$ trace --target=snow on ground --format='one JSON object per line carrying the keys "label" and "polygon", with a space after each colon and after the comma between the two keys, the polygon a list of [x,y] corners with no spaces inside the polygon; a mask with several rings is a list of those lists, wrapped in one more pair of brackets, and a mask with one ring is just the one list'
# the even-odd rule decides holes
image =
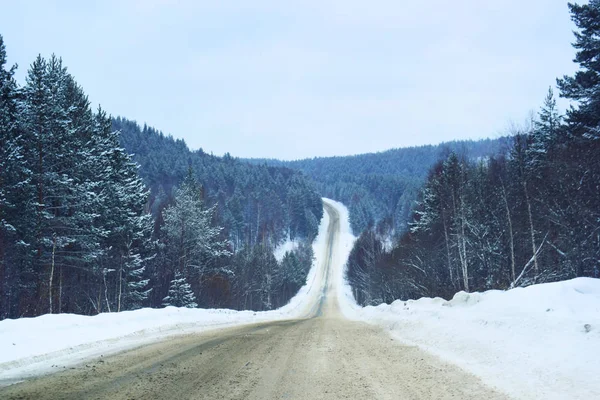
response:
{"label": "snow on ground", "polygon": [[319,273],[322,268],[326,245],[329,218],[326,213],[321,222],[318,235],[313,244],[315,260],[308,274],[306,283],[286,306],[276,310],[263,312],[241,311],[222,309],[193,309],[169,307],[162,309],[144,309],[114,313],[105,313],[94,316],[86,316],[70,314],[48,314],[33,318],[9,319],[0,321],[0,385],[9,383],[31,376],[70,366],[89,358],[114,353],[135,347],[170,336],[244,324],[303,317],[317,308],[320,297],[324,274]]}
{"label": "snow on ground", "polygon": [[287,239],[276,247],[274,251],[274,255],[278,262],[282,261],[286,253],[289,252],[293,251],[297,249],[299,245],[299,242],[295,240],[290,240],[292,239],[288,238]]}
{"label": "snow on ground", "polygon": [[347,209],[339,203],[330,202],[341,214],[341,255],[337,261],[336,276],[340,306],[346,317],[378,325],[390,331],[393,337],[409,345],[415,345],[461,367],[479,377],[488,384],[518,399],[600,399],[600,289],[600,279],[580,278],[567,281],[537,285],[505,291],[489,291],[482,293],[458,292],[450,302],[439,298],[425,298],[363,308],[357,305],[343,276],[343,267],[354,240],[349,226]]}
{"label": "snow on ground", "polygon": [[325,203],[335,208],[339,215],[340,228],[338,242],[338,248],[334,253],[331,267],[333,270],[331,273],[333,277],[334,289],[337,296],[338,305],[343,315],[349,319],[359,319],[357,312],[360,308],[355,301],[350,288],[345,279],[345,265],[356,239],[352,233],[349,221],[349,210],[341,203],[330,199],[322,198]]}
{"label": "snow on ground", "polygon": [[573,399],[585,399],[600,398],[600,360],[600,280],[589,278],[578,278],[569,281],[537,285],[505,291],[489,291],[482,293],[457,293],[452,300],[424,298],[414,301],[396,301],[390,305],[383,304],[376,307],[365,307],[358,312],[361,318],[389,329],[393,336],[409,344],[414,344],[470,371],[488,383],[516,398]]}
{"label": "snow on ground", "polygon": [[[504,291],[490,291],[482,293],[458,293],[451,301],[427,298],[363,308],[357,305],[344,278],[344,267],[355,240],[348,223],[348,210],[341,203],[323,199],[340,213],[340,230],[333,262],[334,289],[342,313],[347,317],[381,326],[402,342],[420,347],[480,377],[483,381],[516,398],[573,399],[600,399],[600,382],[597,377],[600,370],[600,279],[583,278]],[[0,385],[74,364],[91,357],[113,353],[178,334],[195,332],[242,324],[301,317],[316,309],[326,276],[321,269],[326,253],[328,217],[326,212],[313,245],[316,259],[307,277],[307,283],[287,305],[278,310],[263,312],[174,308],[150,309],[86,316],[63,314],[0,321]]]}

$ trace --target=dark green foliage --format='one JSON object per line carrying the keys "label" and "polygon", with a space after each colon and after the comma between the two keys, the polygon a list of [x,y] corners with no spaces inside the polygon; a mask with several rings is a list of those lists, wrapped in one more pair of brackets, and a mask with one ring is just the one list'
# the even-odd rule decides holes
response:
{"label": "dark green foliage", "polygon": [[240,309],[266,310],[280,307],[286,304],[298,291],[305,284],[307,274],[313,262],[313,254],[311,244],[303,244],[295,251],[286,253],[282,261],[278,263],[270,249],[262,246],[244,249],[235,255],[233,263],[233,274],[238,277],[232,289],[233,307]]}
{"label": "dark green foliage", "polygon": [[574,61],[579,64],[580,70],[576,72],[574,76],[565,76],[557,81],[562,96],[576,101],[579,105],[570,109],[567,115],[571,128],[571,134],[576,136],[585,135],[598,139],[600,136],[595,128],[600,124],[600,94],[599,90],[600,82],[600,1],[592,0],[587,4],[582,5],[569,3],[572,18],[579,31],[574,31],[575,39],[573,46],[577,51]]}
{"label": "dark green foliage", "polygon": [[[147,126],[141,128],[134,122],[119,118],[113,120],[113,128],[120,132],[122,144],[134,154],[134,159],[140,163],[140,172],[151,192],[149,206],[155,219],[154,236],[158,241],[158,255],[151,263],[150,286],[155,290],[150,295],[150,305],[159,306],[167,293],[169,284],[178,270],[186,277],[200,306],[263,310],[284,305],[305,282],[307,273],[312,263],[312,250],[309,245],[316,235],[323,212],[321,198],[303,175],[288,168],[247,164],[228,155],[217,157],[199,151],[190,151],[184,143]],[[273,257],[273,249],[286,237],[302,242],[301,248],[292,253],[297,262],[277,262]],[[218,248],[205,249],[205,244],[220,243]],[[202,232],[210,232],[209,239]]]}
{"label": "dark green foliage", "polygon": [[6,69],[6,52],[2,36],[0,36],[0,320],[11,314],[11,307],[18,295],[18,289],[12,287],[12,283],[19,282],[19,271],[15,268],[8,268],[15,262],[16,244],[15,245],[17,225],[12,217],[16,215],[23,216],[23,209],[17,206],[23,200],[22,188],[29,178],[29,172],[23,160],[23,153],[21,132],[18,122],[18,108],[19,92],[14,77],[16,66]]}
{"label": "dark green foliage", "polygon": [[216,206],[216,216],[225,226],[226,234],[233,242],[235,251],[246,244],[255,245],[266,241],[273,245],[288,236],[310,239],[315,238],[323,212],[320,197],[310,183],[299,173],[288,168],[251,165],[236,159],[227,154],[223,158],[207,154],[201,150],[191,151],[182,140],[177,140],[145,125],[142,129],[134,122],[119,118],[113,120],[113,128],[121,133],[121,144],[134,155],[134,159],[140,164],[140,174],[151,191],[150,209],[159,211],[173,194],[173,188],[181,183],[190,169],[202,188],[204,201],[208,207]]}
{"label": "dark green foliage", "polygon": [[191,289],[191,287],[187,282],[184,276],[178,271],[171,282],[167,296],[163,299],[162,306],[168,306],[194,308],[198,306],[196,302],[195,297]]}
{"label": "dark green foliage", "polygon": [[600,263],[600,95],[600,1],[592,0],[587,5],[569,4],[572,18],[578,29],[575,33],[576,62],[580,68],[573,77],[565,77],[558,81],[561,96],[572,100],[576,103],[566,114],[567,130],[562,134],[557,134],[549,155],[555,162],[556,182],[552,189],[562,195],[560,203],[554,205],[551,210],[553,223],[560,223],[564,220],[568,220],[571,231],[564,231],[562,237],[566,242],[567,249],[582,253],[582,257],[567,257],[568,261],[579,274],[589,274],[593,269],[597,275]]}
{"label": "dark green foliage", "polygon": [[148,194],[137,173],[137,167],[120,147],[117,136],[110,129],[110,120],[102,110],[92,112],[88,99],[58,58],[54,56],[47,60],[39,55],[29,69],[25,87],[18,89],[12,78],[13,69],[7,72],[2,67],[2,151],[5,155],[0,188],[0,214],[2,222],[1,287],[0,318],[58,312],[92,313],[112,309],[116,310],[137,308],[145,303],[149,291],[144,265],[152,253],[150,242],[151,217],[144,212]]}
{"label": "dark green foliage", "polygon": [[[101,108],[94,112],[86,95],[56,56],[45,59],[39,55],[29,69],[25,87],[19,88],[13,78],[16,66],[6,70],[6,52],[0,35],[0,319],[63,312],[90,314],[173,304],[185,306],[220,306],[268,309],[285,304],[304,282],[312,261],[309,244],[315,236],[323,212],[320,197],[301,174],[283,167],[252,166],[227,156],[221,158],[189,150],[183,141],[176,141],[148,127],[141,129],[134,123],[123,119],[112,120]],[[305,244],[280,264],[274,259],[273,248],[285,238],[293,238]]]}
{"label": "dark green foliage", "polygon": [[[560,119],[553,110],[554,101],[550,92],[541,111],[539,120],[530,132],[521,132],[512,138],[512,146],[507,155],[499,155],[482,162],[469,161],[454,154],[434,166],[420,194],[410,232],[404,234],[390,251],[382,250],[382,238],[372,231],[364,232],[357,241],[348,261],[348,276],[358,301],[365,304],[426,296],[451,297],[457,290],[474,291],[509,288],[585,276],[599,277],[598,264],[600,260],[600,223],[598,191],[586,190],[584,183],[599,172],[594,166],[595,161],[573,157],[573,152],[577,152],[579,139],[570,133],[572,125],[560,125]],[[586,172],[573,176],[570,172],[586,168]],[[595,146],[591,136],[587,147]]]}
{"label": "dark green foliage", "polygon": [[385,300],[380,294],[380,276],[386,271],[393,270],[387,281],[398,282],[389,299],[434,296],[450,297],[458,290],[502,289],[583,276],[600,277],[600,133],[600,0],[591,0],[587,5],[569,4],[572,18],[578,29],[575,33],[576,61],[581,68],[573,75],[557,80],[561,96],[574,101],[564,119],[557,111],[552,89],[548,93],[538,117],[529,129],[515,133],[505,151],[481,162],[452,154],[432,168],[426,183],[421,190],[410,231],[402,236],[391,250],[380,252],[378,246],[385,236],[376,237],[374,232],[364,233],[356,243],[348,264],[348,274],[358,300],[364,304]]}
{"label": "dark green foliage", "polygon": [[333,157],[317,158],[286,162],[282,161],[256,159],[247,161],[260,164],[265,163],[270,165],[290,167],[301,171],[311,178],[322,195],[342,202],[349,208],[352,230],[357,234],[387,218],[391,218],[390,233],[401,233],[406,231],[418,189],[426,178],[429,168],[442,156],[452,151],[476,159],[486,157],[499,152],[505,145],[505,139],[492,140],[488,139],[475,142],[463,141],[445,143],[440,145],[395,149],[383,152],[344,157]]}

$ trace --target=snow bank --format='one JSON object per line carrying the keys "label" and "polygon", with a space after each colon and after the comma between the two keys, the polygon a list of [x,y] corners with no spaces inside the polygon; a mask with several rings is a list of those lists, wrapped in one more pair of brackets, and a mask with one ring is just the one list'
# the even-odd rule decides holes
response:
{"label": "snow bank", "polygon": [[344,278],[345,262],[354,242],[348,221],[348,210],[342,204],[329,200],[325,200],[339,211],[341,233],[339,255],[335,268],[339,307],[346,317],[378,325],[390,331],[391,335],[405,344],[415,345],[480,377],[483,381],[515,398],[524,399],[542,398],[547,399],[600,399],[600,288],[600,279],[579,278],[568,281],[536,285],[505,291],[494,290],[481,293],[458,292],[450,302],[439,298],[422,298],[418,300],[396,301],[390,305],[384,304],[374,307],[361,307],[356,304],[351,289]]}
{"label": "snow bank", "polygon": [[324,283],[323,261],[326,245],[329,218],[326,212],[320,224],[318,236],[313,243],[315,259],[307,277],[307,282],[291,300],[288,304],[279,309],[265,312],[241,311],[222,309],[195,309],[168,307],[163,309],[144,309],[114,313],[106,313],[94,316],[86,316],[70,314],[50,314],[37,317],[0,321],[0,385],[8,384],[32,375],[37,375],[77,363],[88,358],[109,354],[132,348],[170,336],[238,325],[285,319],[300,318],[308,315],[318,307]]}
{"label": "snow bank", "polygon": [[351,288],[345,277],[345,266],[356,239],[352,233],[349,220],[349,211],[342,203],[329,199],[323,197],[323,201],[334,208],[338,212],[340,226],[338,242],[337,243],[338,247],[334,253],[335,258],[332,262],[332,273],[338,305],[342,313],[346,318],[355,320],[360,318],[358,312],[360,308],[355,301]]}
{"label": "snow bank", "polygon": [[451,362],[480,377],[485,382],[516,398],[573,399],[600,398],[600,360],[600,280],[589,278],[578,278],[569,281],[537,285],[505,291],[490,291],[482,293],[457,293],[452,300],[424,298],[414,301],[396,301],[390,305],[383,304],[376,307],[366,307],[357,312],[362,320],[388,328],[393,336],[408,344],[414,344]]}
{"label": "snow bank", "polygon": [[279,313],[289,318],[298,318],[307,316],[313,312],[318,306],[322,293],[322,289],[325,284],[325,273],[324,269],[325,263],[325,250],[327,246],[327,232],[330,221],[329,215],[324,213],[319,227],[318,234],[313,243],[314,260],[312,266],[307,275],[307,279],[306,283],[290,301],[288,304],[277,310],[265,312],[266,313]]}
{"label": "snow bank", "polygon": [[88,358],[113,353],[154,341],[168,336],[245,323],[258,322],[283,316],[249,311],[238,312],[233,310],[199,309],[192,309],[169,307],[162,309],[144,309],[87,316],[71,314],[48,314],[39,317],[0,321],[0,385],[12,382],[30,376],[48,372],[60,365],[61,368],[71,365]]}

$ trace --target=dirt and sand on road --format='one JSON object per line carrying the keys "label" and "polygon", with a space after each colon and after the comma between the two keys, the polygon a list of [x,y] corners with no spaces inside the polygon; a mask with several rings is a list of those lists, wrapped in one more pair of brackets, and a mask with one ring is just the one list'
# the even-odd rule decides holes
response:
{"label": "dirt and sand on road", "polygon": [[340,312],[336,292],[337,280],[332,278],[339,228],[339,216],[335,208],[325,203],[326,210],[330,217],[325,261],[318,271],[318,292],[306,306],[306,318],[262,323],[181,336],[111,356],[94,359],[82,365],[6,387],[0,388],[0,398],[5,399],[294,399],[507,399],[504,395],[495,391],[470,374],[415,347],[400,344],[379,328],[360,322],[347,320]]}

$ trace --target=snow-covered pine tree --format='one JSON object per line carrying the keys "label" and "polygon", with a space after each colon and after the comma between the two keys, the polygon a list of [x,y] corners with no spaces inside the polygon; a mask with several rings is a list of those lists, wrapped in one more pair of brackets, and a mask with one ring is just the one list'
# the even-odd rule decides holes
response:
{"label": "snow-covered pine tree", "polygon": [[579,107],[573,107],[567,110],[567,120],[572,126],[574,135],[578,136],[582,135],[592,139],[600,139],[600,134],[597,128],[600,124],[600,65],[598,61],[600,54],[600,0],[590,0],[588,4],[569,4],[572,19],[579,30],[574,32],[575,38],[573,45],[577,52],[574,61],[579,64],[580,69],[572,76],[565,76],[557,81],[561,96],[575,101]]}
{"label": "snow-covered pine tree", "polygon": [[227,241],[221,239],[220,234],[223,228],[211,224],[215,208],[205,209],[201,196],[201,188],[194,177],[191,167],[185,180],[175,193],[174,204],[164,209],[163,214],[164,225],[163,227],[164,239],[169,259],[175,270],[182,271],[185,275],[191,271],[196,274],[201,275],[212,268],[215,260],[220,257],[230,255],[227,249]]}
{"label": "snow-covered pine tree", "polygon": [[13,229],[8,221],[8,208],[12,206],[10,199],[11,196],[9,192],[16,179],[14,175],[15,171],[11,171],[21,158],[21,149],[18,142],[17,87],[14,77],[16,65],[7,70],[5,69],[6,61],[6,51],[2,36],[0,34],[0,231]]}
{"label": "snow-covered pine tree", "polygon": [[557,185],[561,190],[561,196],[556,202],[562,206],[553,210],[553,214],[561,212],[559,223],[567,227],[557,249],[567,266],[572,268],[574,276],[590,276],[597,275],[600,261],[600,184],[600,62],[600,0],[591,0],[584,4],[569,3],[571,17],[577,27],[573,45],[577,52],[574,61],[580,66],[573,76],[566,76],[557,81],[561,96],[571,100],[575,103],[566,113],[567,132],[554,156],[561,168]]}
{"label": "snow-covered pine tree", "polygon": [[429,178],[422,191],[421,198],[417,203],[415,210],[415,220],[409,224],[410,230],[413,234],[418,234],[425,235],[434,232],[441,232],[443,235],[443,264],[445,265],[449,284],[453,287],[458,287],[458,268],[453,251],[454,245],[451,239],[451,225],[452,217],[447,188],[443,185],[444,163],[441,161],[432,168]]}
{"label": "snow-covered pine tree", "polygon": [[137,172],[137,164],[132,161],[130,156],[120,147],[118,133],[112,130],[111,120],[100,107],[94,117],[93,160],[89,165],[93,167],[98,175],[99,181],[97,189],[103,196],[103,200],[99,207],[98,225],[105,233],[102,240],[103,256],[102,264],[116,269],[112,280],[116,279],[115,292],[112,297],[115,311],[135,309],[143,306],[151,290],[148,286],[149,280],[145,270],[146,264],[154,255],[151,241],[152,223],[151,215],[145,209],[148,197],[148,192]]}
{"label": "snow-covered pine tree", "polygon": [[186,280],[186,278],[180,272],[176,272],[174,277],[171,281],[168,294],[163,300],[161,304],[165,307],[170,306],[179,307],[194,308],[198,307],[190,285]]}
{"label": "snow-covered pine tree", "polygon": [[18,237],[17,231],[22,215],[22,208],[16,206],[21,202],[20,193],[23,186],[27,185],[28,171],[22,156],[22,146],[19,128],[18,89],[14,76],[16,65],[6,70],[6,51],[2,36],[0,34],[0,320],[11,315],[11,305],[16,297],[20,286],[19,279],[18,256],[15,243]]}
{"label": "snow-covered pine tree", "polygon": [[532,155],[537,163],[543,163],[546,159],[548,150],[556,141],[561,128],[562,118],[558,111],[552,87],[550,87],[546,96],[542,107],[538,114],[538,120],[534,122],[533,138],[531,148]]}
{"label": "snow-covered pine tree", "polygon": [[102,234],[95,226],[97,194],[94,190],[96,181],[85,166],[90,152],[89,138],[92,120],[87,97],[67,72],[60,59],[54,56],[47,61],[39,56],[28,71],[27,84],[24,89],[23,114],[24,157],[32,172],[32,183],[29,187],[31,200],[26,205],[33,219],[24,241],[32,246],[31,262],[33,273],[41,277],[37,282],[36,295],[47,299],[47,307],[36,311],[61,312],[63,304],[63,278],[65,269],[87,271],[99,254],[99,239]]}

